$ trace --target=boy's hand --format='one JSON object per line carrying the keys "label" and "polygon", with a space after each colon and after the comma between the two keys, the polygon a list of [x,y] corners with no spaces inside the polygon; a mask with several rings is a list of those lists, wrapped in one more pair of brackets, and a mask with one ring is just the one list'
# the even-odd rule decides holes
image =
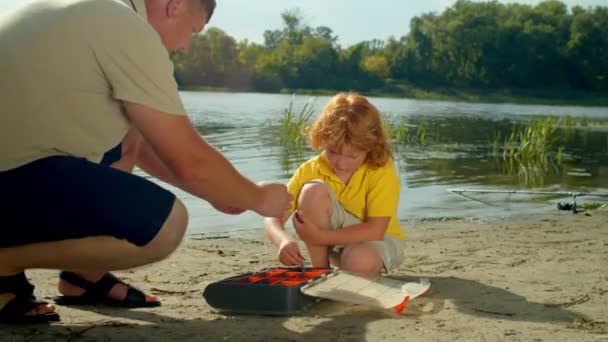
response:
{"label": "boy's hand", "polygon": [[298,210],[294,214],[292,220],[293,224],[298,235],[302,240],[308,243],[315,245],[325,245],[323,237],[323,231],[317,226],[313,223],[307,220],[304,213]]}
{"label": "boy's hand", "polygon": [[278,251],[278,258],[281,263],[287,266],[301,265],[304,260],[302,256],[299,248],[296,242],[289,240],[284,240],[280,245]]}

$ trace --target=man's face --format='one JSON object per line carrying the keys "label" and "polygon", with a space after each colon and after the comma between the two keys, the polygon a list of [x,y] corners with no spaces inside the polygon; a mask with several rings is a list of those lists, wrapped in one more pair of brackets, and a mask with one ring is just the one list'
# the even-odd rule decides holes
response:
{"label": "man's face", "polygon": [[189,48],[192,36],[194,34],[201,32],[204,28],[206,24],[207,15],[205,10],[201,7],[190,8],[187,0],[172,0],[178,2],[177,7],[171,7],[169,3],[167,10],[167,16],[165,24],[163,27],[157,30],[166,49],[170,52],[174,52],[178,51],[187,52]]}

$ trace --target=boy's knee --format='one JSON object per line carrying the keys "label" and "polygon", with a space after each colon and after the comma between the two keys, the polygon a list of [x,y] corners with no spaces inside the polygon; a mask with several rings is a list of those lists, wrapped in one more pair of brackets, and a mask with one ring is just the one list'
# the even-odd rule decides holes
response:
{"label": "boy's knee", "polygon": [[158,233],[151,242],[144,246],[146,252],[151,261],[158,261],[164,259],[177,249],[184,237],[188,223],[188,215],[187,210],[182,202],[176,198],[170,213]]}
{"label": "boy's knee", "polygon": [[324,201],[329,203],[329,194],[326,185],[322,183],[314,182],[310,182],[303,185],[298,200],[298,205],[309,203],[313,203],[316,206]]}
{"label": "boy's knee", "polygon": [[360,245],[346,247],[340,258],[340,267],[345,270],[350,272],[373,276],[381,274],[383,263],[381,258],[373,247],[367,244],[358,244]]}

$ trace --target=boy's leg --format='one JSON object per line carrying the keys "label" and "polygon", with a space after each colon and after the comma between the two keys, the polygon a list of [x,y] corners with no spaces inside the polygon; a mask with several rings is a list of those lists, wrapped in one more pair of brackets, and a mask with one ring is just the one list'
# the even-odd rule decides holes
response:
{"label": "boy's leg", "polygon": [[[333,213],[331,199],[325,184],[320,182],[309,182],[304,185],[299,195],[297,207],[302,210],[313,223],[322,229],[330,229],[330,219]],[[307,248],[311,259],[312,267],[318,267],[325,268],[329,267],[328,250],[328,246],[322,246],[306,243]]]}
{"label": "boy's leg", "polygon": [[390,235],[385,234],[384,240],[376,241],[371,241],[360,244],[351,245],[345,247],[341,255],[341,261],[343,268],[358,273],[367,274],[372,276],[379,275],[384,271],[388,273],[400,265],[404,259],[402,247],[402,241]]}
{"label": "boy's leg", "polygon": [[[378,275],[389,265],[396,261],[393,250],[394,244],[386,243],[387,238],[383,241],[372,241],[344,246],[331,246],[323,251],[328,251],[329,258],[323,260],[330,260],[332,264],[340,268],[351,272],[373,276]],[[309,202],[313,209],[317,207],[317,210],[306,210],[307,214],[314,211],[322,213],[322,208],[330,208],[326,211],[328,219],[327,225],[321,226],[330,229],[340,229],[361,223],[360,219],[344,209],[337,199],[335,194],[329,185],[319,179],[306,184],[303,190],[308,186],[314,187],[314,191],[318,192],[318,198],[313,196]],[[329,204],[321,201],[324,199],[329,199]]]}
{"label": "boy's leg", "polygon": [[376,276],[381,274],[383,267],[383,260],[374,245],[369,242],[365,242],[356,244],[345,246],[340,256],[340,264],[342,269],[352,272],[372,276]]}
{"label": "boy's leg", "polygon": [[[373,276],[379,275],[383,267],[383,261],[375,245],[376,241],[366,242],[336,247],[331,250],[331,258],[341,269],[355,273]],[[336,211],[341,212],[340,222],[342,224],[334,229],[339,229],[361,223],[361,220],[346,210],[338,203],[336,203],[337,208]]]}
{"label": "boy's leg", "polygon": [[[374,276],[381,274],[383,269],[390,270],[400,263],[402,259],[399,244],[397,239],[388,236],[382,241],[372,241],[345,246],[321,246],[306,244],[314,267],[329,267],[329,259],[332,258],[332,262],[342,269],[352,272]],[[298,199],[298,208],[306,212],[308,217],[319,227],[323,229],[339,229],[360,223],[359,219],[345,210],[338,202],[332,189],[324,182],[320,180],[315,180],[307,183],[303,186]]]}

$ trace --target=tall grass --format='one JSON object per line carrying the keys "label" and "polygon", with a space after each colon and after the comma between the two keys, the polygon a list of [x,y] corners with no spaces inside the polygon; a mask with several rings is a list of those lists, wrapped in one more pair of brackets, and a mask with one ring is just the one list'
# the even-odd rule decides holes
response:
{"label": "tall grass", "polygon": [[[294,108],[294,99],[292,98],[288,107],[284,109],[283,114],[275,128],[278,128],[279,145],[294,153],[301,153],[306,147],[306,140],[303,134],[303,130],[310,122],[315,110],[314,105],[316,100],[311,100],[299,108]],[[410,123],[406,117],[400,116],[388,116],[384,115],[383,120],[386,131],[393,144],[398,146],[417,145],[423,147],[428,143],[428,134],[426,126],[424,122]]]}
{"label": "tall grass", "polygon": [[[544,186],[544,176],[552,169],[556,169],[562,162],[564,147],[560,145],[564,138],[557,135],[557,119],[552,117],[534,119],[526,126],[515,127],[503,138],[501,132],[497,132],[491,135],[489,143],[490,154],[498,158],[502,157],[505,173],[517,175],[523,183],[531,187]],[[566,120],[566,124],[572,125],[572,120]]]}
{"label": "tall grass", "polygon": [[306,144],[306,140],[303,134],[303,130],[306,125],[310,123],[310,119],[315,112],[314,104],[315,100],[308,101],[298,110],[294,109],[294,97],[291,98],[288,108],[284,109],[283,114],[279,122],[279,141],[280,145],[285,147],[292,151],[301,151]]}
{"label": "tall grass", "polygon": [[[555,117],[545,117],[534,119],[527,124],[514,126],[509,129],[494,132],[490,135],[488,143],[489,154],[494,157],[505,173],[516,176],[525,184],[530,187],[543,186],[544,178],[551,173],[555,174],[559,172],[565,153],[565,148],[577,137],[576,128],[595,124],[587,118],[577,119],[570,116],[566,116],[559,119]],[[288,106],[284,111],[278,123],[273,125],[277,130],[275,135],[282,150],[283,167],[286,172],[290,170],[293,163],[298,163],[304,160],[304,154],[308,149],[306,138],[302,134],[304,128],[310,123],[315,111],[315,98],[299,107],[294,104],[293,97]],[[395,152],[404,147],[413,147],[424,148],[428,145],[442,144],[442,149],[449,149],[451,143],[454,147],[458,142],[449,142],[449,136],[441,136],[442,128],[431,121],[413,120],[405,116],[397,116],[383,115],[385,129],[391,141]],[[605,144],[608,151],[608,136]]]}
{"label": "tall grass", "polygon": [[287,173],[291,170],[292,164],[304,161],[304,153],[307,149],[307,144],[306,139],[303,133],[304,128],[310,123],[312,117],[315,112],[315,106],[316,99],[312,99],[298,109],[294,108],[294,96],[292,96],[288,107],[284,110],[280,119],[277,125],[271,124],[275,131],[275,136],[278,137],[278,145],[282,148],[281,159],[282,169]]}
{"label": "tall grass", "polygon": [[545,161],[550,158],[556,143],[557,139],[555,132],[555,118],[550,117],[543,119],[534,119],[528,126],[513,130],[506,140],[504,145],[508,147],[503,153],[503,158],[507,157],[526,162],[538,162]]}
{"label": "tall grass", "polygon": [[492,155],[499,155],[501,150],[503,159],[508,160],[512,159],[523,162],[528,162],[543,161],[552,158],[560,159],[564,148],[557,146],[560,141],[560,137],[556,134],[557,127],[556,126],[557,119],[552,117],[542,118],[532,120],[527,126],[520,127],[516,127],[503,139],[501,132],[497,132],[490,136],[489,144]]}
{"label": "tall grass", "polygon": [[427,135],[427,130],[424,122],[420,121],[416,124],[410,123],[406,117],[402,116],[393,116],[385,115],[383,118],[385,129],[394,147],[416,145],[423,147],[428,143]]}

